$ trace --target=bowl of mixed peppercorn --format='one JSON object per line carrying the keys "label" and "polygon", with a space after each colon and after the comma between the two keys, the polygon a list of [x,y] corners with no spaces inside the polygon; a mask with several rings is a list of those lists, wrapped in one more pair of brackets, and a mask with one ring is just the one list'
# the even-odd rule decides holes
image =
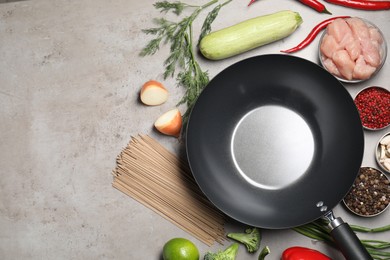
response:
{"label": "bowl of mixed peppercorn", "polygon": [[357,215],[364,217],[371,217],[376,216],[382,213],[389,207],[390,197],[390,181],[388,177],[381,171],[375,168],[371,167],[361,167],[353,185],[348,194],[344,197],[343,201],[346,207],[352,212]]}
{"label": "bowl of mixed peppercorn", "polygon": [[358,93],[355,98],[354,101],[359,113],[362,124],[365,129],[372,130],[382,130],[390,125],[390,91],[385,88],[376,86],[372,86],[365,88]]}

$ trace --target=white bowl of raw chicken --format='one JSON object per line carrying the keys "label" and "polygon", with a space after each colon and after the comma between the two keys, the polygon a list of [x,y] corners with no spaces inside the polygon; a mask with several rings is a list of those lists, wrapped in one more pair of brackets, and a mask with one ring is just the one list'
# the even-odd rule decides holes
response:
{"label": "white bowl of raw chicken", "polygon": [[372,78],[382,67],[386,59],[387,53],[387,45],[383,34],[377,26],[364,19],[355,17],[349,18],[338,18],[328,25],[321,37],[319,44],[319,58],[322,66],[329,72],[341,81],[349,83],[357,83]]}

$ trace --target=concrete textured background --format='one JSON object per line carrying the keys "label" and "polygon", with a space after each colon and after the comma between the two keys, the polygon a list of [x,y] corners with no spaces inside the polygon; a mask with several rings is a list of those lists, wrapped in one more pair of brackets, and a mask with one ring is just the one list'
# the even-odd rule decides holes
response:
{"label": "concrete textured background", "polygon": [[[37,0],[15,2],[1,1],[0,8],[0,259],[160,259],[163,244],[172,237],[185,237],[195,241],[202,255],[209,250],[222,249],[225,245],[206,246],[172,224],[112,187],[111,182],[116,157],[134,134],[149,134],[173,152],[180,154],[184,148],[175,138],[160,135],[153,128],[153,122],[162,113],[175,106],[184,90],[176,86],[174,79],[162,79],[163,61],[169,52],[165,46],[152,57],[139,57],[139,52],[150,39],[140,29],[152,27],[152,18],[162,15],[152,7],[153,1],[117,0],[110,1],[98,0],[73,1],[69,0]],[[199,58],[201,65],[212,77],[229,65],[250,56],[272,53],[295,45],[306,36],[313,26],[330,16],[317,13],[296,1],[286,0],[260,0],[249,9],[245,0],[235,0],[222,10],[212,28],[218,29],[255,16],[285,9],[299,11],[305,21],[291,37],[223,61],[213,62]],[[262,245],[269,245],[273,253],[266,259],[279,259],[283,249],[293,245],[301,245],[316,248],[338,259],[343,259],[337,251],[296,234],[290,230],[265,231]],[[150,79],[162,80],[169,89],[170,95],[168,102],[158,107],[146,107],[139,103],[138,94],[141,84]],[[350,9],[327,4],[333,15],[350,15],[366,18],[380,27],[390,44],[390,11],[370,12]],[[388,225],[390,210],[378,217],[366,219],[354,216],[338,205],[335,210],[336,215],[351,223],[372,226]],[[382,70],[375,78],[363,83],[345,86],[353,96],[366,85],[379,85],[390,89],[389,58]],[[379,138],[389,129],[376,132],[365,132],[366,146],[363,165],[376,166],[373,156],[374,147]],[[295,55],[317,62],[317,38],[309,47]],[[243,231],[244,225],[229,220],[225,230]],[[238,259],[258,259],[241,248]],[[193,26],[197,33],[202,23],[200,18]],[[388,240],[389,234],[378,234],[375,238]],[[186,1],[200,4],[206,1]]]}

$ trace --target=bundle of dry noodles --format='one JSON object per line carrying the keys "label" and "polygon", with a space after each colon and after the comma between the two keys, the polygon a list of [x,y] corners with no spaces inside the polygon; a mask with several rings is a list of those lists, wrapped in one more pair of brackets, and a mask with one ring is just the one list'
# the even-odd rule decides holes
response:
{"label": "bundle of dry noodles", "polygon": [[211,245],[215,242],[221,243],[224,239],[224,215],[213,206],[202,193],[194,180],[186,161],[179,158],[173,154],[152,138],[146,135],[142,135],[132,138],[128,145],[117,158],[117,166],[113,172],[114,177],[113,182],[113,187],[126,194],[144,205],[179,227],[206,244]]}

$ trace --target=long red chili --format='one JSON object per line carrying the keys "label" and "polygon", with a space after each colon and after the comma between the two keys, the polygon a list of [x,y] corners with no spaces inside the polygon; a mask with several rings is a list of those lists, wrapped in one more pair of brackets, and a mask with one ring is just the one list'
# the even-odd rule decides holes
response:
{"label": "long red chili", "polygon": [[324,0],[329,3],[339,5],[352,8],[364,10],[386,10],[390,9],[390,1],[385,1],[359,0]]}
{"label": "long red chili", "polygon": [[297,0],[300,2],[312,8],[318,12],[323,13],[331,14],[326,8],[323,4],[316,0]]}
{"label": "long red chili", "polygon": [[316,37],[319,33],[319,32],[325,28],[332,22],[336,19],[341,18],[350,18],[350,16],[336,16],[338,17],[333,17],[323,21],[316,25],[307,36],[303,41],[296,46],[287,50],[283,50],[280,52],[288,53],[292,53],[300,50],[304,48],[310,44]]}

